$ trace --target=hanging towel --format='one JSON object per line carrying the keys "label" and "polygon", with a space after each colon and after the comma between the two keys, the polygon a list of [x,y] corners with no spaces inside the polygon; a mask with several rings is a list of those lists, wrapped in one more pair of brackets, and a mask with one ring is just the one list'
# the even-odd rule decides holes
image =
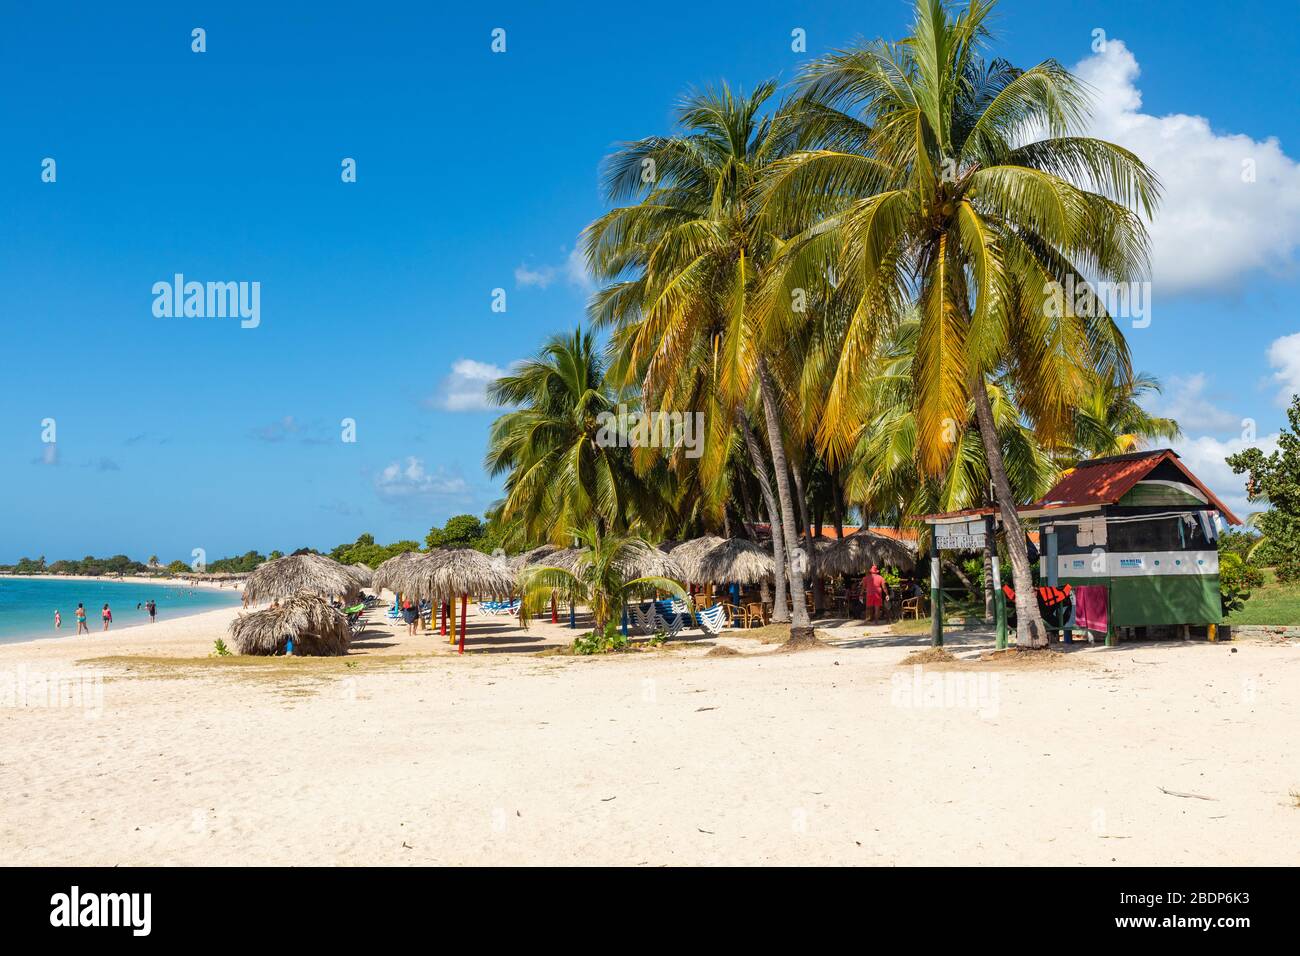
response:
{"label": "hanging towel", "polygon": [[1092,631],[1106,633],[1108,628],[1108,588],[1104,585],[1078,585],[1074,589],[1075,626]]}

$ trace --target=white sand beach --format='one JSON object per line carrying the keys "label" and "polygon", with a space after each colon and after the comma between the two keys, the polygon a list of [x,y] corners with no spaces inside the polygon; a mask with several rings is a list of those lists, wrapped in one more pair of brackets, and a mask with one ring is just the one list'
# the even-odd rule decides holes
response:
{"label": "white sand beach", "polygon": [[[443,640],[376,623],[345,659],[209,658],[236,610],[220,610],[120,633],[0,646],[0,865],[301,864],[607,864],[630,865],[789,864],[1153,865],[1300,864],[1300,648],[1283,642],[1180,643],[1079,647],[1048,666],[971,661],[914,671],[899,664],[925,637],[866,636],[861,623],[834,628],[834,646],[791,655],[737,635],[718,640],[741,656],[706,656],[714,642],[595,658],[532,655],[567,641],[574,632],[543,622],[526,633],[501,618],[471,618],[470,653],[460,658]],[[49,706],[41,690],[51,678],[82,694],[81,706]],[[949,649],[968,659],[988,648],[957,637]],[[944,705],[942,690],[975,693]]]}

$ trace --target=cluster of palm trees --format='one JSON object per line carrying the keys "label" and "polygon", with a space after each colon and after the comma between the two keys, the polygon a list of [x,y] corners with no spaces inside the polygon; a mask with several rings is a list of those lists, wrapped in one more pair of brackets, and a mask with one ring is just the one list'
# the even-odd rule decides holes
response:
{"label": "cluster of palm trees", "polygon": [[[725,86],[689,93],[679,107],[675,132],[623,144],[606,162],[605,189],[612,208],[583,232],[584,253],[599,287],[589,306],[590,330],[559,337],[491,388],[494,399],[512,408],[493,425],[488,470],[508,476],[494,515],[516,546],[566,541],[576,527],[668,538],[762,521],[771,525],[777,567],[775,620],[789,620],[796,635],[810,627],[802,595],[815,529],[857,508],[861,519],[900,523],[926,512],[989,505],[1000,510],[1016,594],[1018,638],[1023,647],[1047,643],[1035,606],[1025,533],[1015,506],[1044,493],[1062,469],[1083,458],[1123,451],[1177,432],[1176,423],[1147,415],[1138,400],[1159,384],[1133,371],[1123,333],[1098,299],[1061,303],[1048,289],[1139,279],[1147,270],[1148,242],[1142,220],[1158,202],[1159,182],[1136,155],[1083,134],[1087,98],[1078,80],[1050,59],[1027,70],[987,56],[989,1],[973,0],[961,11],[938,0],[917,0],[912,35],[834,52],[808,63],[788,92],[767,81],[747,94]],[[604,413],[629,400],[648,412],[703,411],[704,439],[691,457],[679,447],[620,447],[598,440]]]}

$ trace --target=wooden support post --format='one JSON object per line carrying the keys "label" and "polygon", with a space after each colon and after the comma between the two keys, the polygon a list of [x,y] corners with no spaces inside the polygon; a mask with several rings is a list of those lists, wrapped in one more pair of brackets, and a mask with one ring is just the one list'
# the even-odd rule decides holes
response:
{"label": "wooden support post", "polygon": [[551,597],[551,623],[553,624],[558,623],[557,602],[557,598],[555,593],[553,590]]}
{"label": "wooden support post", "polygon": [[931,561],[931,612],[932,616],[931,633],[932,646],[939,647],[943,645],[943,601],[942,597],[940,559],[938,549],[936,549]]}
{"label": "wooden support post", "polygon": [[465,635],[467,624],[467,595],[462,594],[461,599],[461,626],[458,653],[463,654],[465,645]]}
{"label": "wooden support post", "polygon": [[1217,634],[1217,625],[1209,624],[1207,627],[1207,637],[1210,642],[1217,642],[1218,637]]}
{"label": "wooden support post", "polygon": [[995,553],[992,557],[992,567],[994,594],[995,618],[995,647],[1000,650],[1006,649],[1008,644],[1007,612],[1005,595],[1002,589],[1002,583],[1000,573],[1000,559]]}

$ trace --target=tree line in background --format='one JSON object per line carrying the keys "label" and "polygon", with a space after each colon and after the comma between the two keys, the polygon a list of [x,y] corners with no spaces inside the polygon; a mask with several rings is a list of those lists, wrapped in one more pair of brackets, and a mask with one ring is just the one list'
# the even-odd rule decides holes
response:
{"label": "tree line in background", "polygon": [[[110,575],[160,574],[179,575],[195,573],[196,568],[180,559],[163,566],[154,554],[146,564],[123,555],[117,555],[110,558],[88,556],[81,560],[60,560],[47,564],[45,557],[33,558],[23,557],[15,565],[0,565],[0,573],[103,576]],[[434,526],[425,537],[424,547],[470,547],[489,553],[500,547],[500,536],[482,519],[473,515],[463,514],[450,517],[443,526]],[[376,544],[373,534],[363,533],[353,542],[341,544],[327,552],[328,556],[345,564],[363,563],[373,568],[383,561],[403,552],[421,550],[421,544],[414,540],[402,540],[386,545]],[[201,569],[206,573],[249,573],[265,561],[283,557],[285,552],[275,550],[266,555],[251,549],[243,555],[222,558],[209,562]],[[315,549],[304,547],[288,553],[295,555],[322,553]]]}

